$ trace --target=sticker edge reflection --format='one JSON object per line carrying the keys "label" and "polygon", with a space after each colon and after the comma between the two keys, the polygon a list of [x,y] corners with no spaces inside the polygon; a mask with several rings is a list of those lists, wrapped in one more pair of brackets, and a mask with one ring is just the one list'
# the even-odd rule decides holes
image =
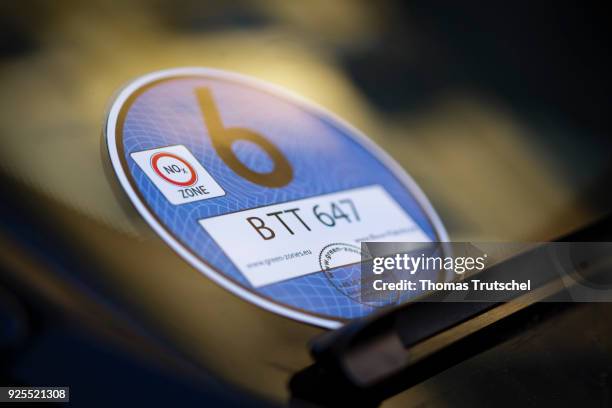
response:
{"label": "sticker edge reflection", "polygon": [[107,112],[104,133],[107,149],[114,172],[125,192],[136,209],[158,236],[188,264],[220,286],[243,299],[266,310],[293,320],[329,329],[337,329],[350,320],[325,316],[283,304],[259,294],[219,272],[187,247],[165,227],[163,223],[149,207],[131,179],[127,174],[127,167],[122,143],[117,143],[117,132],[122,140],[122,130],[130,105],[144,92],[159,83],[178,78],[212,78],[235,82],[278,96],[336,124],[346,131],[346,135],[361,146],[386,167],[409,192],[421,208],[429,221],[439,242],[448,242],[448,235],[437,213],[424,193],[413,179],[396,161],[358,129],[332,112],[309,100],[282,87],[245,75],[218,69],[199,67],[180,67],[152,72],[133,79],[116,93]]}

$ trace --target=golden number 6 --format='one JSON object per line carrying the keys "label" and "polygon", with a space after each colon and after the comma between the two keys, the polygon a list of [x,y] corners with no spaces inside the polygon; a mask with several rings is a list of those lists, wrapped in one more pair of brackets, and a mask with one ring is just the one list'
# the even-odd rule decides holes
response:
{"label": "golden number 6", "polygon": [[[292,167],[278,148],[261,135],[246,128],[224,126],[209,88],[197,88],[195,91],[200,108],[214,148],[225,164],[242,177],[258,185],[275,188],[282,187],[290,183],[293,177]],[[272,159],[274,163],[274,170],[268,173],[255,172],[243,164],[237,157],[232,149],[232,144],[239,140],[245,140],[256,144],[264,150]]]}

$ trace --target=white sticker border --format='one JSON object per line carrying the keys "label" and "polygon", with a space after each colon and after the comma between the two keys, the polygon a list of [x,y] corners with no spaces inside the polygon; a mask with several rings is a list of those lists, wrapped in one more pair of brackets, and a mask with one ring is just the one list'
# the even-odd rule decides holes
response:
{"label": "white sticker border", "polygon": [[431,222],[439,242],[449,242],[448,235],[438,215],[423,192],[413,179],[394,160],[363,133],[344,120],[320,106],[284,88],[244,75],[212,68],[183,67],[158,71],[136,78],[119,91],[108,112],[104,132],[109,155],[115,173],[122,187],[139,213],[160,237],[181,257],[197,270],[218,284],[241,298],[269,311],[292,319],[324,328],[333,329],[341,327],[347,320],[326,317],[278,303],[243,286],[207,265],[202,259],[180,243],[157,219],[133,188],[123,167],[117,147],[116,128],[123,106],[134,93],[148,84],[177,77],[200,77],[224,80],[250,86],[281,97],[321,117],[328,119],[338,127],[346,130],[345,134],[359,144],[378,160],[408,189]]}

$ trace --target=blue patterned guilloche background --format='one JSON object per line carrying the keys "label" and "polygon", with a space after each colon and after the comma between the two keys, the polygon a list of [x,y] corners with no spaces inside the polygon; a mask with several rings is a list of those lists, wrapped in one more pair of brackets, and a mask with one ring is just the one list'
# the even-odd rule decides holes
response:
{"label": "blue patterned guilloche background", "polygon": [[[232,212],[376,184],[381,185],[417,223],[433,241],[437,239],[434,229],[421,207],[404,185],[372,154],[349,136],[349,131],[332,119],[313,111],[281,96],[244,84],[223,79],[203,78],[177,78],[156,84],[137,97],[127,114],[123,130],[124,155],[132,177],[150,208],[181,243],[221,273],[262,296],[291,307],[334,318],[348,319],[362,316],[372,311],[372,307],[354,300],[337,288],[323,271],[257,288],[253,287],[200,225],[198,220]],[[259,133],[277,146],[291,164],[294,174],[293,182],[281,188],[270,188],[259,186],[237,175],[220,159],[212,145],[194,91],[198,87],[210,88],[225,127],[243,127]],[[130,157],[130,153],[177,144],[185,145],[226,192],[226,196],[175,206],[167,200]],[[256,171],[267,172],[273,168],[273,163],[257,145],[249,142],[236,142],[232,148],[242,162]],[[351,274],[348,266],[345,271],[337,270],[335,275]],[[237,236],[235,245],[244,245]]]}

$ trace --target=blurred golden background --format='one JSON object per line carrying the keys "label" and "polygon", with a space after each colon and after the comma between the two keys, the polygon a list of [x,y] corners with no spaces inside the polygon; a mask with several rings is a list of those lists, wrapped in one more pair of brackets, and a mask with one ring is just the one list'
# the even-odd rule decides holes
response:
{"label": "blurred golden background", "polygon": [[[116,189],[114,178],[105,169],[107,158],[100,139],[106,111],[115,92],[134,77],[156,70],[181,66],[198,66],[228,69],[278,84],[309,98],[357,126],[392,155],[423,188],[455,241],[540,241],[553,239],[598,217],[609,209],[610,143],[598,112],[600,90],[578,99],[596,79],[574,69],[579,66],[562,47],[542,56],[538,47],[521,51],[521,44],[548,45],[548,31],[535,39],[521,36],[522,27],[503,26],[504,12],[473,7],[462,11],[450,2],[443,9],[429,10],[427,4],[406,5],[400,2],[324,1],[293,2],[278,0],[225,2],[203,1],[113,1],[5,2],[0,7],[2,33],[0,63],[0,135],[0,177],[15,188],[23,204],[60,231],[82,258],[94,265],[88,273],[103,281],[114,300],[124,305],[125,314],[138,317],[192,360],[253,391],[285,400],[288,375],[307,364],[306,341],[320,331],[269,314],[233,297],[188,267],[155,236]],[[26,279],[64,287],[47,273],[17,260],[19,252],[5,245],[1,259],[7,270]],[[410,392],[411,406],[430,399],[437,389],[426,385]],[[93,312],[85,316],[95,325],[103,325],[117,316]],[[41,290],[62,303],[71,290],[60,293],[40,283]],[[68,302],[67,309],[87,311],[89,299],[80,299],[77,306]],[[538,17],[547,11],[536,9],[530,28],[539,27]],[[486,23],[470,19],[476,9]],[[490,35],[489,30],[498,25],[499,31]]]}

